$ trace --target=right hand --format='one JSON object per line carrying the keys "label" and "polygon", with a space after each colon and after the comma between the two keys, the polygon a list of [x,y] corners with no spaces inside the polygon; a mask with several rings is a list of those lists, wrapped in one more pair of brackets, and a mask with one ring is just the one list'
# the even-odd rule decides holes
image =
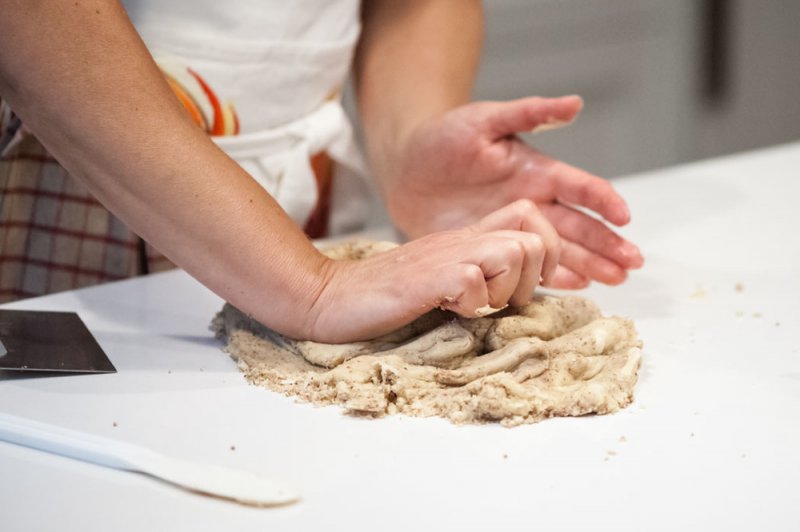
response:
{"label": "right hand", "polygon": [[556,232],[532,201],[520,200],[496,211],[465,229],[433,233],[386,252],[358,261],[328,261],[324,284],[310,311],[307,329],[310,339],[335,343],[373,338],[401,327],[434,308],[450,310],[466,317],[476,317],[476,310],[486,306],[500,308],[507,304],[517,306],[529,303],[540,280],[549,281],[554,276],[560,253],[560,242]]}

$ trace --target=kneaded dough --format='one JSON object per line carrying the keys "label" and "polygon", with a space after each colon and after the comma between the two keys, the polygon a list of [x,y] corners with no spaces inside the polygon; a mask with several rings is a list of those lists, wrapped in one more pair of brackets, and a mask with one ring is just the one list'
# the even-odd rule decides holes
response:
{"label": "kneaded dough", "polygon": [[[398,413],[421,417],[442,416],[455,423],[499,422],[507,427],[554,417],[612,413],[631,403],[641,359],[641,343],[630,320],[619,317],[603,317],[594,303],[579,297],[538,296],[525,307],[500,309],[487,316],[469,319],[437,309],[394,332],[369,341],[336,345],[294,340],[270,330],[227,303],[214,319],[211,327],[226,343],[225,350],[234,358],[250,382],[316,404],[338,404],[352,412],[377,416]],[[390,248],[393,244],[355,241],[325,251],[332,258],[358,259]]]}

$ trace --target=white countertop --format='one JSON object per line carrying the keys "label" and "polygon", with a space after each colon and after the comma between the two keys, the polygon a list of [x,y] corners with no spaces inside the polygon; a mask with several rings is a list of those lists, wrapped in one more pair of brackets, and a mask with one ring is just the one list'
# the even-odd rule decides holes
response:
{"label": "white countertop", "polygon": [[0,527],[3,531],[264,530],[431,530],[476,529],[677,530],[800,530],[800,278],[800,143],[623,178],[614,181],[630,204],[634,221],[623,233],[641,246],[648,263],[619,288],[593,287],[583,292],[606,312],[632,317],[646,346],[634,404],[615,415],[553,420],[509,429],[498,426],[455,426],[444,420],[395,417],[373,420],[347,416],[337,407],[316,408],[248,384],[208,330],[208,323],[222,301],[181,271],[17,302],[2,308],[78,311],[118,369],[117,375],[30,377],[0,376],[0,411],[136,443],[184,458],[256,472],[290,481],[302,491],[301,503],[277,509],[255,509],[178,490],[141,475],[120,472],[0,442]]}

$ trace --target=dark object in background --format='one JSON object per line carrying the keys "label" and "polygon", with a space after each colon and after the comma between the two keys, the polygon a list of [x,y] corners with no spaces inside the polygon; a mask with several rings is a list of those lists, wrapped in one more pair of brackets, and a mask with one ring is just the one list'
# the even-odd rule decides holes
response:
{"label": "dark object in background", "polygon": [[703,7],[703,19],[702,38],[704,42],[701,79],[703,84],[702,91],[707,102],[713,104],[719,104],[725,101],[728,91],[731,72],[730,58],[731,54],[730,46],[731,42],[730,36],[731,4],[730,0],[705,0]]}
{"label": "dark object in background", "polygon": [[73,312],[57,312],[14,310],[0,310],[0,358],[0,370],[79,373],[112,373],[117,371],[78,315]]}

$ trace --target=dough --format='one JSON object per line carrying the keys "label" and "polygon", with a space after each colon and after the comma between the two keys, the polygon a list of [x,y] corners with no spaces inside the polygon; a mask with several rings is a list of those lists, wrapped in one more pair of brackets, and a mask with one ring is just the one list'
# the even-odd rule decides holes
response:
{"label": "dough", "polygon": [[[212,328],[226,343],[226,351],[234,358],[250,382],[316,404],[338,404],[352,412],[377,416],[398,413],[421,417],[442,416],[456,423],[499,422],[507,427],[555,416],[575,416],[615,412],[631,403],[641,359],[641,343],[630,320],[618,317],[602,317],[594,303],[578,297],[537,296],[528,306],[502,309],[483,317],[468,319],[436,309],[395,332],[370,341],[334,345],[291,339],[274,332],[227,304],[212,322]],[[326,251],[330,257],[356,259],[390,248],[391,244],[356,241]]]}

